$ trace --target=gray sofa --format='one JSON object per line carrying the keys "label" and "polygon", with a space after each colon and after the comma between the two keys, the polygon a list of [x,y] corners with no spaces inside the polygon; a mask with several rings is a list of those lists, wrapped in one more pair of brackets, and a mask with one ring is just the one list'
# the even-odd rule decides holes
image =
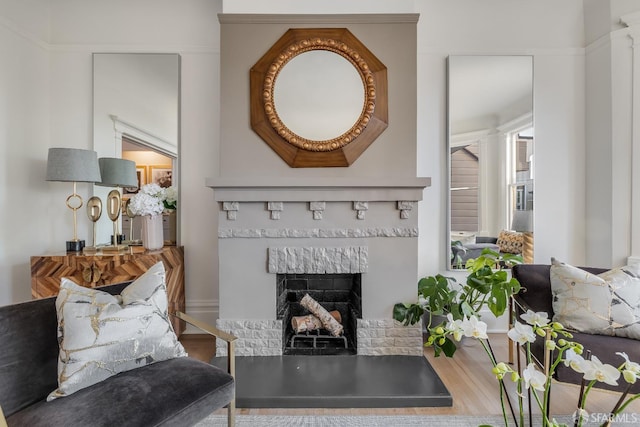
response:
{"label": "gray sofa", "polygon": [[[233,356],[229,360],[230,372],[189,357],[181,357],[159,362],[118,374],[90,387],[80,390],[69,396],[45,402],[47,395],[57,387],[57,367],[58,351],[55,297],[0,307],[0,405],[9,426],[82,426],[190,426],[226,405],[229,409],[229,424],[233,426],[235,405],[235,388]],[[230,342],[229,354],[233,355],[233,343],[235,337],[207,326],[179,312],[178,317]],[[123,283],[99,288],[112,294],[118,294],[129,283]]]}
{"label": "gray sofa", "polygon": [[[543,311],[548,313],[551,319],[553,315],[552,296],[550,274],[550,264],[519,264],[512,268],[513,277],[519,281],[522,287],[521,291],[514,298],[514,313],[519,320],[519,315],[529,309],[538,312]],[[574,341],[580,343],[601,361],[619,367],[625,360],[614,353],[618,352],[625,352],[632,361],[640,362],[640,341],[633,339],[614,336],[589,334],[577,332],[572,332]],[[557,367],[555,376],[558,381],[577,384],[581,384],[582,376],[569,367],[561,364]],[[544,361],[544,339],[537,339],[532,345],[532,352],[538,361]],[[598,382],[593,386],[612,390],[622,391],[627,387],[627,383],[621,379],[617,387]],[[609,269],[582,267],[581,268],[593,274],[601,274]],[[640,382],[638,382],[630,389],[634,393],[640,392]]]}
{"label": "gray sofa", "polygon": [[500,248],[497,244],[497,237],[485,237],[479,236],[475,238],[475,243],[468,243],[460,246],[452,245],[452,267],[456,269],[459,265],[461,268],[465,268],[466,261],[470,259],[475,259],[479,257],[484,249],[490,249],[496,252],[500,253]]}

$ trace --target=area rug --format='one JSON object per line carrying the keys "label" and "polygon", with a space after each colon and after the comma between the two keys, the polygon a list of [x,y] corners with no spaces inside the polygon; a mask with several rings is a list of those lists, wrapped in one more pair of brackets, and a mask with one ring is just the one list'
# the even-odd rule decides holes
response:
{"label": "area rug", "polygon": [[[432,415],[416,416],[412,415],[396,416],[365,415],[361,416],[335,415],[318,416],[255,415],[237,415],[236,420],[236,427],[378,427],[475,427],[483,425],[504,426],[504,422],[502,416],[472,416]],[[227,415],[211,415],[199,423],[196,427],[222,427],[227,425]],[[558,422],[573,423],[570,416],[556,418]],[[541,425],[540,418],[535,416],[533,426]]]}

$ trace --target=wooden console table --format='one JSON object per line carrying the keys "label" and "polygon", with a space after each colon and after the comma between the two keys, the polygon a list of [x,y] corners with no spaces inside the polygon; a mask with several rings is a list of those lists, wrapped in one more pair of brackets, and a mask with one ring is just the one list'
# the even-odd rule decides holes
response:
{"label": "wooden console table", "polygon": [[[31,264],[31,278],[32,298],[36,299],[54,296],[58,294],[62,277],[67,277],[79,285],[92,288],[100,286],[134,280],[140,276],[159,261],[164,262],[168,299],[168,309],[171,314],[177,311],[185,312],[184,269],[184,248],[180,246],[166,246],[162,249],[157,251],[147,251],[142,247],[135,246],[130,248],[129,252],[122,254],[103,254],[89,255],[70,253],[46,256],[32,256],[30,260]],[[180,335],[185,329],[184,322],[174,317],[172,321],[176,334]]]}

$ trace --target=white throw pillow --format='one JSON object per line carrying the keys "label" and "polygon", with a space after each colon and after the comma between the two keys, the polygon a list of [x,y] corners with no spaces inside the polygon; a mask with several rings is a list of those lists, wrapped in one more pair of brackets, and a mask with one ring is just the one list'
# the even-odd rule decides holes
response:
{"label": "white throw pillow", "polygon": [[640,265],[634,265],[613,269],[603,273],[595,275],[576,267],[552,259],[550,275],[553,299],[554,319],[569,328],[582,332],[594,334],[611,335],[640,339]]}
{"label": "white throw pillow", "polygon": [[115,296],[99,290],[79,286],[70,280],[63,278],[56,302],[58,321],[59,358],[58,363],[58,388],[47,397],[48,401],[71,394],[119,373],[160,361],[187,355],[176,336],[169,318],[164,265],[160,261],[123,290],[121,295]]}

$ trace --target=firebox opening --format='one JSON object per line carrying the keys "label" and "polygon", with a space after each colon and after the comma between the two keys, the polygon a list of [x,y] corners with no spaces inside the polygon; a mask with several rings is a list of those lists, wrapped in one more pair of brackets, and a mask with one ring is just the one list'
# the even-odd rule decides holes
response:
{"label": "firebox opening", "polygon": [[[344,355],[357,354],[357,319],[362,318],[361,274],[277,274],[277,318],[283,320],[283,355]],[[299,303],[307,293],[328,311],[338,311],[341,322],[344,328],[343,337],[333,337],[323,328],[312,332],[295,333],[291,320],[295,316],[303,316],[311,314]]]}

